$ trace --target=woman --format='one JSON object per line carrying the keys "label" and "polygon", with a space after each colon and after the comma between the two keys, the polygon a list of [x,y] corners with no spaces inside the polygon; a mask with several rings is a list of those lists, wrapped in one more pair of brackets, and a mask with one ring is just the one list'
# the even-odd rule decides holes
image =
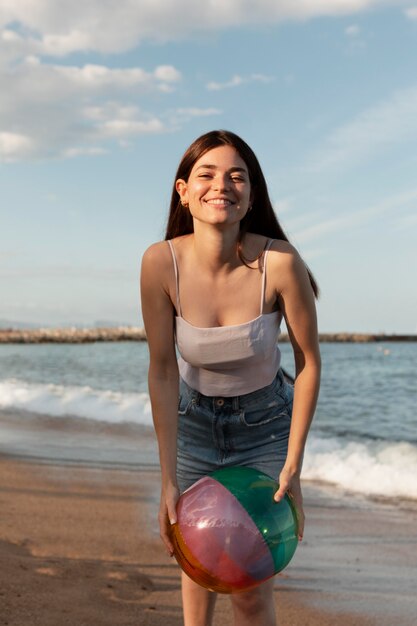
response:
{"label": "woman", "polygon": [[[180,493],[196,480],[220,467],[242,465],[254,467],[278,479],[277,502],[289,491],[297,508],[300,541],[303,535],[304,521],[300,476],[304,447],[316,404],[319,386],[320,364],[314,297],[317,293],[316,283],[296,251],[288,241],[275,216],[260,166],[252,150],[242,139],[229,131],[212,131],[198,138],[184,154],[175,179],[165,241],[154,244],[144,254],[141,273],[142,310],[150,351],[149,386],[154,421],[159,447],[162,483],[159,519],[161,536],[168,552],[172,556],[169,525],[176,521],[175,507]],[[231,596],[236,626],[272,626],[276,623],[273,596],[273,579],[252,590]],[[196,584],[183,573],[182,586],[185,626],[209,626],[212,622],[215,594]],[[283,380],[277,338],[282,317],[286,322],[294,353],[296,374],[294,390]],[[177,362],[175,342],[181,355]]]}

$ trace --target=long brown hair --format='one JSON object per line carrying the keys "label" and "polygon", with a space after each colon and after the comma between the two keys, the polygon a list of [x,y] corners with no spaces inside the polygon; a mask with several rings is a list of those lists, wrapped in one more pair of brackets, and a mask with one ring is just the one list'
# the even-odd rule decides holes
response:
{"label": "long brown hair", "polygon": [[[249,232],[280,240],[289,241],[276,216],[269,195],[265,178],[256,156],[247,143],[234,133],[224,130],[215,130],[202,135],[193,142],[184,154],[179,165],[175,178],[171,197],[170,208],[165,236],[166,240],[194,232],[193,221],[190,211],[182,206],[175,184],[178,179],[182,179],[187,182],[194,164],[209,150],[224,145],[232,146],[245,162],[248,170],[253,200],[251,209],[240,222],[240,229],[238,253],[244,263],[241,252],[241,243],[245,233]],[[314,293],[317,298],[319,291],[318,286],[309,268],[306,266]]]}

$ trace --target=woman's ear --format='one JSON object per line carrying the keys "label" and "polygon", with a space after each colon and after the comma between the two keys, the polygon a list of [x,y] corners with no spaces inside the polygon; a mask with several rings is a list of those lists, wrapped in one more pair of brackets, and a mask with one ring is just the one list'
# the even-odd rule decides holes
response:
{"label": "woman's ear", "polygon": [[178,179],[175,184],[177,193],[179,194],[181,202],[184,206],[188,205],[188,189],[186,181],[182,179]]}

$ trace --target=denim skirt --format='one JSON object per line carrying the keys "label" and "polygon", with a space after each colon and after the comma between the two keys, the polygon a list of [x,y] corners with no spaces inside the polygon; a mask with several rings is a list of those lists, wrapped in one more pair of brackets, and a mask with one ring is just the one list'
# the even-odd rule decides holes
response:
{"label": "denim skirt", "polygon": [[178,430],[177,445],[177,480],[181,492],[202,477],[218,469],[231,466],[245,466],[257,469],[276,479],[284,466],[287,454],[293,399],[293,387],[285,381],[280,369],[271,384],[253,392],[233,397],[220,397],[206,396],[191,388],[181,379],[180,385]]}

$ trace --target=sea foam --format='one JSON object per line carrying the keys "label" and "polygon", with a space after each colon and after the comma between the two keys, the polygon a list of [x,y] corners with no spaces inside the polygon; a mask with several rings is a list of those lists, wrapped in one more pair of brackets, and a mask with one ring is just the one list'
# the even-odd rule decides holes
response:
{"label": "sea foam", "polygon": [[[314,432],[314,426],[308,440],[303,467],[303,479],[332,484],[342,489],[368,496],[379,496],[417,499],[417,446],[408,442],[378,441],[366,438],[354,441],[346,437],[327,437]],[[70,386],[30,383],[16,379],[0,380],[0,409],[24,411],[56,417],[70,416],[117,424],[130,423],[150,426],[152,422],[150,400],[147,393],[128,393],[96,389],[88,386]]]}
{"label": "sea foam", "polygon": [[39,384],[29,383],[15,379],[9,379],[0,382],[0,409],[24,410],[29,412],[58,417],[67,416],[78,417],[112,423],[132,423],[148,425],[152,424],[150,401],[147,393],[127,393],[105,390],[94,389],[88,386],[66,386],[51,384]]}
{"label": "sea foam", "polygon": [[380,496],[392,498],[402,498],[417,499],[417,446],[407,442],[399,442],[377,441],[365,438],[361,441],[352,441],[342,438],[322,438],[312,433],[308,441],[303,467],[303,477],[313,481],[321,481],[333,484],[350,491],[370,496]]}

